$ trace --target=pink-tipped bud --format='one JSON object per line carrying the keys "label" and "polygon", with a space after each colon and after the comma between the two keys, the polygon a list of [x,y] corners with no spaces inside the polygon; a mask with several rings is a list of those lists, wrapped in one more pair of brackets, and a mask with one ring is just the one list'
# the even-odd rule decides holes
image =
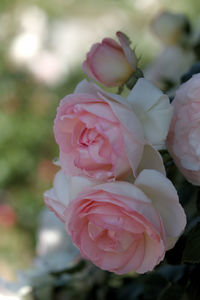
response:
{"label": "pink-tipped bud", "polygon": [[83,69],[88,77],[110,87],[119,86],[126,82],[132,74],[136,71],[137,65],[137,58],[134,52],[130,47],[130,42],[126,35],[121,32],[117,32],[116,34],[120,44],[118,44],[114,39],[108,38],[103,39],[101,43],[97,43],[93,45],[87,55],[86,59],[83,64]]}

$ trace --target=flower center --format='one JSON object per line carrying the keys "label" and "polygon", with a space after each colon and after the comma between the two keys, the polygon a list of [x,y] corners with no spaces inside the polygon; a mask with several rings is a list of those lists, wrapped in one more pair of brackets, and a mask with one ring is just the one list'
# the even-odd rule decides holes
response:
{"label": "flower center", "polygon": [[90,238],[94,241],[99,248],[105,251],[112,252],[120,252],[125,250],[133,243],[134,239],[134,235],[128,232],[124,231],[107,230],[90,222],[88,224],[88,231]]}
{"label": "flower center", "polygon": [[84,128],[81,133],[79,139],[79,143],[84,146],[88,146],[96,142],[98,138],[99,134],[95,129],[88,128]]}

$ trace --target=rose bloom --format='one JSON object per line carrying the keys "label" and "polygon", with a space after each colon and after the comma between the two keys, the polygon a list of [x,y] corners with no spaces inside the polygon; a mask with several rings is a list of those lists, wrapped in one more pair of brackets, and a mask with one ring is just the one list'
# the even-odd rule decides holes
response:
{"label": "rose bloom", "polygon": [[[132,169],[134,177],[140,168],[155,169],[165,173],[161,157],[158,153],[145,138],[145,133],[142,124],[136,115],[132,107],[131,101],[127,101],[118,95],[106,93],[94,84],[89,83],[85,80],[80,83],[73,94],[67,96],[62,100],[58,109],[54,125],[55,138],[60,148],[60,160],[63,171],[68,175],[75,176],[82,175],[98,180],[105,180],[126,177]],[[155,127],[162,128],[160,123],[153,122],[152,131]],[[142,99],[136,96],[135,103]],[[163,123],[164,113],[161,120],[165,128],[166,122]],[[155,101],[150,103],[150,106],[160,98],[158,96]],[[151,127],[151,122],[147,122],[147,126]],[[148,104],[147,106],[149,113],[151,113]],[[145,114],[138,106],[138,110]],[[162,108],[160,108],[160,112],[163,113]],[[159,115],[159,108],[156,115]]]}
{"label": "rose bloom", "polygon": [[200,74],[198,74],[193,76],[190,80],[180,86],[176,93],[175,97],[172,103],[174,108],[174,112],[167,140],[167,145],[168,149],[176,164],[179,168],[188,181],[196,185],[200,185]]}
{"label": "rose bloom", "polygon": [[169,45],[175,45],[185,40],[183,39],[188,39],[188,35],[190,32],[189,23],[186,17],[182,14],[177,14],[165,11],[156,16],[152,22],[151,27],[151,28],[154,33],[164,44]]}
{"label": "rose bloom", "polygon": [[137,60],[136,56],[134,52],[130,47],[130,42],[126,35],[118,31],[116,34],[120,43],[120,45],[114,40],[110,38],[106,38],[100,43],[94,44],[88,53],[86,59],[83,64],[83,69],[86,74],[89,78],[93,79],[107,86],[111,87],[115,86],[119,86],[126,82],[130,78],[131,74],[135,72],[137,67]]}
{"label": "rose bloom", "polygon": [[165,176],[158,172],[153,170],[143,170],[137,178],[134,184],[121,181],[94,185],[94,181],[91,182],[83,177],[68,178],[60,171],[56,176],[54,183],[54,188],[45,193],[45,202],[57,215],[66,225],[67,231],[70,235],[74,244],[78,247],[83,257],[89,260],[102,269],[117,273],[122,274],[132,271],[139,273],[144,273],[153,269],[164,257],[165,251],[173,247],[178,238],[183,231],[186,224],[186,216],[179,202],[176,190],[172,184]]}

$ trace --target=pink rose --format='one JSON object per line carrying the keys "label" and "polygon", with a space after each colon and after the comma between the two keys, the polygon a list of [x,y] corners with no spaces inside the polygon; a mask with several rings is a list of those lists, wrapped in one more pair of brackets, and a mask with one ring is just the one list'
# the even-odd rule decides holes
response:
{"label": "pink rose", "polygon": [[61,219],[66,224],[66,228],[71,237],[73,242],[79,249],[82,255],[101,268],[119,274],[123,274],[134,270],[139,273],[144,273],[153,269],[164,257],[165,251],[173,247],[178,238],[184,229],[186,222],[185,214],[179,202],[176,190],[172,184],[165,176],[158,172],[153,170],[143,170],[137,178],[134,184],[119,181],[96,185],[91,181],[84,178],[68,178],[60,171],[54,183],[53,189],[45,193],[45,199],[46,203]]}
{"label": "pink rose", "polygon": [[119,40],[120,45],[114,40],[110,38],[106,38],[100,43],[94,44],[88,54],[86,59],[83,64],[83,69],[89,78],[93,79],[105,85],[110,87],[115,86],[120,86],[128,80],[132,73],[136,71],[137,65],[137,60],[136,56],[134,52],[130,47],[130,42],[128,38],[121,32],[117,32],[116,34]]}
{"label": "pink rose", "polygon": [[106,93],[94,84],[84,80],[77,87],[74,94],[68,95],[62,100],[58,109],[54,127],[55,137],[60,149],[60,160],[63,171],[68,175],[75,176],[82,175],[98,180],[103,180],[121,178],[125,176],[132,170],[135,176],[139,169],[144,168],[156,169],[164,173],[164,169],[161,157],[157,151],[145,140],[143,127],[133,110],[130,104],[118,95]]}
{"label": "pink rose", "polygon": [[200,185],[200,74],[198,74],[193,76],[190,80],[180,86],[176,93],[175,97],[172,103],[174,108],[174,112],[168,136],[167,141],[167,145],[168,149],[176,164],[179,168],[188,181],[196,185]]}

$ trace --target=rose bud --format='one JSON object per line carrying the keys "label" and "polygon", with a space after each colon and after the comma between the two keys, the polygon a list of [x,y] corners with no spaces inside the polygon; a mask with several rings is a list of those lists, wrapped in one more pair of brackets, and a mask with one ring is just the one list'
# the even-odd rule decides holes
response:
{"label": "rose bud", "polygon": [[177,166],[190,183],[200,186],[200,74],[196,74],[189,80],[180,86],[180,87],[176,92],[175,97],[172,103],[174,111],[167,139],[167,147]]}
{"label": "rose bud", "polygon": [[106,86],[112,87],[116,86],[120,86],[126,82],[132,74],[136,71],[137,65],[137,58],[134,52],[130,47],[130,42],[127,36],[121,32],[117,32],[116,34],[120,44],[119,44],[114,40],[110,38],[105,38],[101,43],[97,43],[93,45],[87,55],[86,59],[83,64],[83,69],[85,73],[88,77],[101,83]]}

